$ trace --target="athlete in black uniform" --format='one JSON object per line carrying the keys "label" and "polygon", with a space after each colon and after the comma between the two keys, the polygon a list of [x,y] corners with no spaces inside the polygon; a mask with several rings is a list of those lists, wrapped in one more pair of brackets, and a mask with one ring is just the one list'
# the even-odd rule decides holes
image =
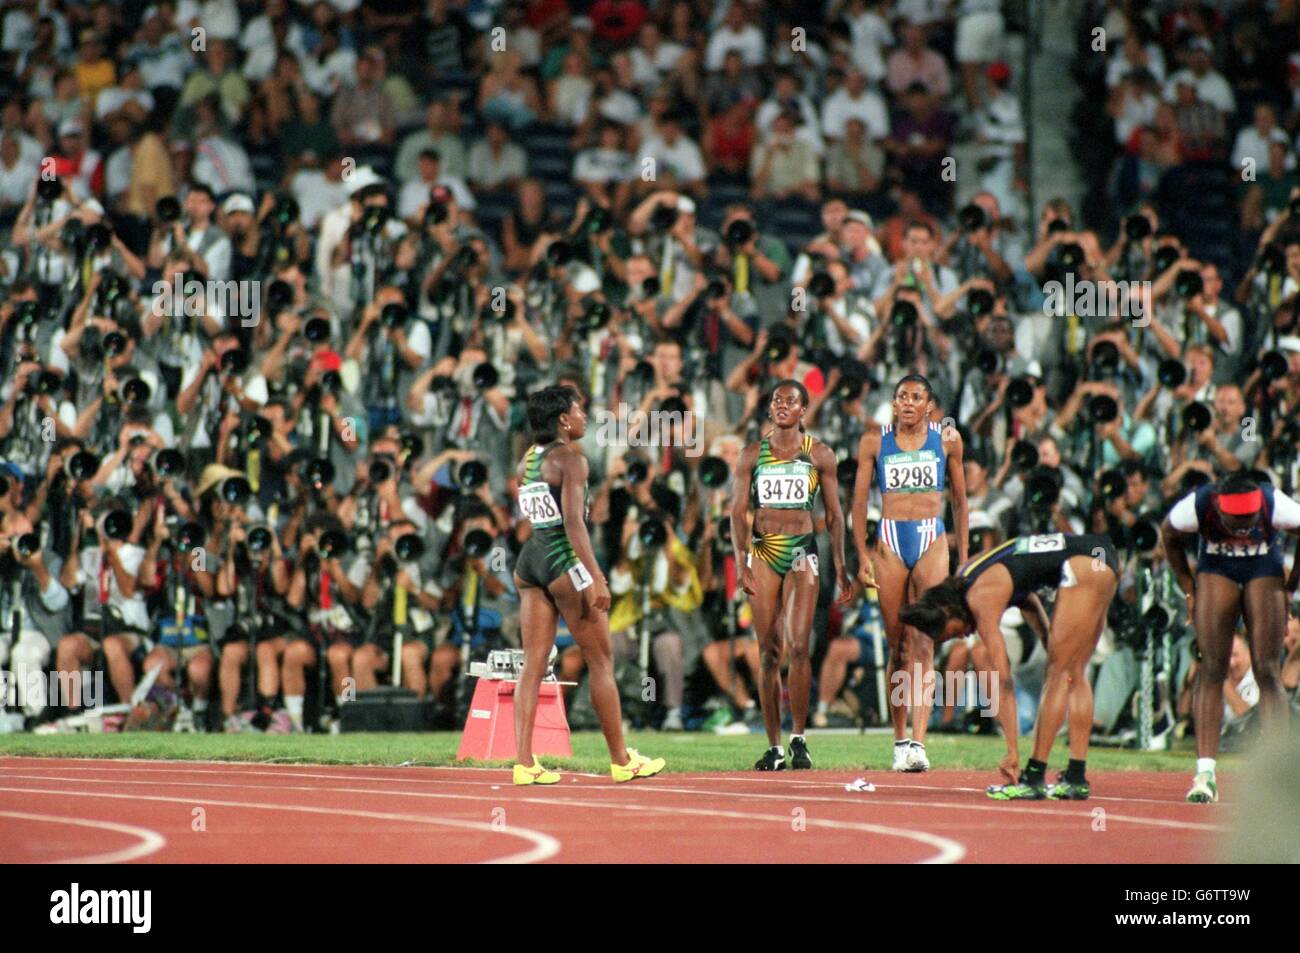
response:
{"label": "athlete in black uniform", "polygon": [[[1109,605],[1118,586],[1119,564],[1115,548],[1107,536],[1056,534],[1016,537],[964,564],[957,573],[902,610],[900,620],[939,641],[964,636],[975,629],[991,654],[998,680],[997,714],[1009,750],[998,767],[1009,783],[988,788],[989,796],[998,799],[1087,799],[1089,791],[1085,770],[1094,703],[1085,668],[1099,640]],[[1004,612],[1012,605],[1023,608],[1026,619],[1046,644],[1048,659],[1036,725],[1033,754],[1018,781],[1018,725],[1010,662],[999,624]],[[1049,790],[1045,780],[1046,762],[1068,706],[1070,762],[1065,774]],[[1049,620],[1035,589],[1058,588],[1054,616]]]}
{"label": "athlete in black uniform", "polygon": [[664,759],[650,759],[624,746],[618,690],[614,678],[608,619],[611,593],[596,560],[586,525],[587,462],[576,442],[584,436],[587,419],[575,392],[567,386],[550,386],[528,397],[528,420],[535,440],[519,467],[518,506],[521,518],[530,522],[533,531],[521,549],[513,576],[521,601],[520,625],[525,661],[515,692],[515,721],[517,756],[513,777],[515,785],[556,784],[561,776],[540,766],[531,748],[539,689],[556,637],[557,616],[562,614],[584,657],[588,669],[591,698],[611,755],[611,775],[617,782],[652,776],[664,768]]}

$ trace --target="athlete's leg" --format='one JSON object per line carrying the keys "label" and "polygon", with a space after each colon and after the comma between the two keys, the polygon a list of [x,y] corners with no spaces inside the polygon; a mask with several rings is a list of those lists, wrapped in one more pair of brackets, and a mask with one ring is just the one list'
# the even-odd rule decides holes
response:
{"label": "athlete's leg", "polygon": [[1280,678],[1282,647],[1286,632],[1287,618],[1285,594],[1280,577],[1266,576],[1250,580],[1245,587],[1244,606],[1247,629],[1247,639],[1251,654],[1251,667],[1259,692],[1260,715],[1268,729],[1285,729],[1289,722],[1288,706]]}
{"label": "athlete's leg", "polygon": [[907,719],[906,692],[901,695],[895,689],[899,679],[907,680],[906,666],[908,662],[902,624],[899,620],[899,613],[906,599],[909,571],[901,559],[885,547],[882,540],[872,557],[875,577],[878,587],[879,601],[889,654],[887,666],[887,694],[895,741],[903,741],[907,735]]}
{"label": "athlete's leg", "polygon": [[811,671],[810,652],[811,630],[819,592],[819,580],[813,569],[816,554],[809,554],[797,559],[783,581],[781,597],[786,645],[789,655],[788,687],[792,720],[792,735],[802,735],[806,731],[811,689]]}
{"label": "athlete's leg", "polygon": [[759,655],[759,699],[769,746],[780,745],[781,701],[780,667],[783,655],[781,615],[783,589],[781,576],[762,559],[752,555],[751,567],[757,592],[750,599],[753,616],[753,630],[757,638]]}
{"label": "athlete's leg", "polygon": [[1068,560],[1078,584],[1059,589],[1047,642],[1048,656],[1034,738],[1033,758],[1046,764],[1058,731],[1068,712],[1071,759],[1085,761],[1092,722],[1092,695],[1086,676],[1086,666],[1100,637],[1107,611],[1117,585],[1117,579],[1111,568],[1094,569],[1091,556],[1076,556]]}
{"label": "athlete's leg", "polygon": [[[520,630],[524,656],[524,666],[515,689],[515,729],[517,754],[516,763],[528,766],[533,766],[532,738],[538,697],[550,652],[555,640],[557,615],[556,609],[543,591],[533,586],[524,584],[516,574],[515,582],[520,598]],[[439,684],[435,690],[440,691],[443,685]]]}
{"label": "athlete's leg", "polygon": [[834,702],[843,689],[846,679],[849,666],[858,661],[862,654],[862,642],[853,636],[841,636],[831,641],[821,667],[819,678],[819,702],[826,707]]}
{"label": "athlete's leg", "polygon": [[[630,760],[624,741],[620,701],[614,674],[608,612],[591,610],[584,615],[583,594],[574,588],[574,580],[567,572],[549,584],[548,590],[582,652],[588,671],[590,696],[609,750],[612,764],[625,765]],[[554,639],[555,629],[552,623],[544,651],[539,656],[527,655],[525,665],[535,664],[537,668],[536,679],[539,684]],[[537,688],[533,687],[533,705],[535,709]],[[529,729],[534,712],[530,711]]]}
{"label": "athlete's leg", "polygon": [[[908,627],[907,633],[908,656],[907,663],[915,680],[919,664],[919,684],[913,686],[912,709],[912,738],[920,744],[924,744],[934,698],[934,640]],[[949,556],[946,534],[939,534],[912,568],[909,581],[909,600],[917,598],[928,589],[943,581],[949,575]]]}
{"label": "athlete's leg", "polygon": [[1223,685],[1227,675],[1235,626],[1242,610],[1242,593],[1238,584],[1223,576],[1208,572],[1197,574],[1194,609],[1197,644],[1201,653],[1194,705],[1195,728],[1198,758],[1214,758],[1217,753],[1223,714]]}

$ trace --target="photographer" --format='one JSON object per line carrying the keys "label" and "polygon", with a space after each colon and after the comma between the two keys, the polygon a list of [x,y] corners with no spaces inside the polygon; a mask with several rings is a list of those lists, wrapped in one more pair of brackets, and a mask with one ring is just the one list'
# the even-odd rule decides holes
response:
{"label": "photographer", "polygon": [[359,363],[362,369],[363,390],[362,398],[367,407],[370,431],[377,432],[385,426],[399,422],[401,418],[399,395],[408,392],[415,371],[431,358],[432,342],[427,324],[421,320],[413,320],[401,291],[388,285],[380,290],[374,300],[366,306],[361,319],[347,346],[344,356]]}
{"label": "photographer", "polygon": [[662,296],[676,302],[688,297],[695,283],[695,274],[704,270],[706,258],[718,242],[716,236],[697,226],[695,202],[688,197],[673,191],[657,191],[646,197],[632,212],[628,221],[628,233],[634,240],[634,250],[647,254],[657,265]]}
{"label": "photographer", "polygon": [[1013,280],[1013,269],[1020,266],[1025,253],[1003,217],[997,198],[991,192],[983,191],[973,196],[970,203],[958,211],[959,229],[952,232],[940,246],[935,256],[936,260],[954,269],[960,282],[966,282],[973,278],[985,277],[1001,287],[1007,287]]}
{"label": "photographer", "polygon": [[211,348],[205,351],[200,361],[186,368],[176,402],[176,410],[183,417],[181,443],[190,453],[193,469],[216,458],[216,442],[223,418],[228,415],[257,411],[269,398],[267,380],[256,370],[248,367],[248,355],[242,348],[238,337],[232,332],[224,332],[214,339]]}
{"label": "photographer", "polygon": [[941,306],[948,308],[949,295],[957,289],[959,282],[955,273],[948,267],[935,263],[936,233],[935,228],[926,222],[916,221],[907,225],[902,242],[902,254],[893,264],[891,269],[880,274],[872,291],[873,300],[878,314],[887,314],[899,290],[914,289],[929,309],[939,316],[944,316],[938,310]]}
{"label": "photographer", "polygon": [[1097,464],[1110,468],[1123,460],[1140,462],[1159,453],[1155,428],[1149,422],[1137,420],[1126,412],[1123,393],[1115,383],[1093,380],[1079,383],[1064,404],[1055,422],[1052,433],[1069,436],[1078,459],[1086,457],[1090,468]]}
{"label": "photographer", "polygon": [[869,340],[877,324],[876,313],[870,297],[864,292],[855,290],[848,268],[843,261],[833,260],[812,274],[804,288],[809,299],[806,327],[815,322],[821,327],[820,335],[830,356],[841,359],[852,355]]}
{"label": "photographer", "polygon": [[[648,635],[655,668],[662,680],[662,691],[657,700],[667,709],[661,730],[680,730],[684,727],[681,716],[686,671],[692,666],[703,646],[700,632],[690,616],[701,607],[703,595],[693,556],[676,535],[674,516],[669,509],[632,507],[624,521],[622,531],[622,554],[610,574],[610,590],[614,600],[609,618],[615,656],[628,660],[638,657],[639,648],[635,640]],[[680,498],[670,491],[661,491],[656,498],[675,506]]]}
{"label": "photographer", "polygon": [[18,365],[15,375],[7,387],[0,410],[0,456],[27,474],[37,474],[44,470],[55,435],[69,432],[69,424],[75,423],[75,409],[68,401],[63,400],[64,376],[33,361],[24,361]]}
{"label": "photographer", "polygon": [[412,477],[422,475],[425,467],[413,471],[414,457],[404,448],[401,436],[394,432],[395,428],[385,428],[369,444],[369,458],[357,461],[355,479],[351,490],[335,510],[345,528],[358,534],[357,548],[362,551],[368,543],[367,537],[373,533],[386,530],[394,523],[410,523],[423,533],[428,529],[430,521],[417,496],[420,489],[412,484]]}
{"label": "photographer", "polygon": [[459,505],[452,534],[433,586],[440,598],[440,606],[450,617],[450,629],[434,650],[429,661],[429,687],[432,699],[440,702],[447,686],[459,671],[468,637],[471,657],[482,658],[490,650],[519,643],[519,600],[513,577],[514,561],[503,539],[497,536],[500,526],[496,514],[479,499]]}
{"label": "photographer", "polygon": [[[80,686],[81,670],[92,665],[96,651],[102,652],[110,681],[120,702],[129,702],[135,687],[134,657],[144,646],[152,625],[143,592],[136,579],[146,551],[138,543],[144,526],[140,518],[133,520],[124,500],[105,496],[94,510],[82,510],[73,532],[71,546],[61,570],[60,581],[70,595],[80,595],[82,606],[78,631],[71,631],[60,639],[56,650],[58,672],[77,690]],[[147,509],[138,511],[148,517]]]}
{"label": "photographer", "polygon": [[[413,384],[408,394],[408,406],[418,400],[423,414],[412,414],[412,424],[437,431],[432,448],[438,451],[448,447],[473,451],[482,460],[499,461],[508,458],[510,403],[504,392],[496,386],[499,376],[481,347],[465,347],[457,359],[445,358],[437,362]],[[499,465],[489,467],[492,492],[501,497],[505,490],[505,468]],[[430,391],[439,378],[450,381],[450,385]],[[441,485],[450,486],[449,474],[438,478]]]}
{"label": "photographer", "polygon": [[369,617],[365,643],[356,650],[352,660],[358,690],[374,689],[378,686],[377,674],[390,671],[395,635],[400,631],[402,684],[422,700],[426,689],[425,667],[431,651],[439,592],[430,580],[434,563],[415,525],[409,521],[398,520],[375,532],[373,559],[367,560],[360,604]]}
{"label": "photographer", "polygon": [[[51,700],[47,698],[45,670],[53,649],[71,626],[70,597],[59,579],[63,562],[55,555],[46,553],[31,521],[24,514],[9,512],[0,517],[0,672],[10,666],[23,687],[23,711],[29,718],[38,719]],[[0,696],[0,709],[8,701]],[[59,706],[63,702],[55,698],[54,704]]]}
{"label": "photographer", "polygon": [[[1210,344],[1216,351],[1216,385],[1235,379],[1243,342],[1243,321],[1239,311],[1220,298],[1223,284],[1218,267],[1211,263],[1201,263],[1184,255],[1168,267],[1153,283],[1151,297],[1157,308],[1156,319],[1150,326],[1163,350],[1168,357],[1180,357],[1190,344]],[[1176,336],[1170,333],[1170,327],[1179,329]]]}
{"label": "photographer", "polygon": [[1210,463],[1218,477],[1240,470],[1252,468],[1263,447],[1264,434],[1253,432],[1258,423],[1256,418],[1248,415],[1241,389],[1237,384],[1225,384],[1215,389],[1212,417],[1203,403],[1195,402],[1184,408],[1172,445],[1172,451],[1168,463],[1175,469],[1188,460],[1204,460]]}
{"label": "photographer", "polygon": [[[191,183],[183,203],[184,215],[180,217],[164,216],[156,213],[147,260],[150,267],[161,268],[168,258],[184,260],[188,270],[192,270],[199,280],[224,282],[229,276],[233,249],[230,239],[217,225],[215,218],[217,208],[215,192],[205,183]],[[162,211],[169,211],[166,205]]]}

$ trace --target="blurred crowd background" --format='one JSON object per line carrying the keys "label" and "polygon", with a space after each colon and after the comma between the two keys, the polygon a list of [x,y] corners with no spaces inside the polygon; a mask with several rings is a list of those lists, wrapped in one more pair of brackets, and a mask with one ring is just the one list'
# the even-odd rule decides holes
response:
{"label": "blurred crowd background", "polygon": [[[1021,532],[1108,532],[1126,555],[1125,582],[1095,664],[1099,735],[1125,737],[1148,633],[1164,634],[1161,730],[1180,731],[1194,653],[1153,529],[1173,500],[1202,482],[1245,469],[1293,494],[1300,441],[1300,6],[1289,0],[820,0],[596,0],[91,2],[12,0],[0,3],[0,618],[0,660],[13,671],[104,672],[108,702],[127,699],[153,667],[180,723],[203,730],[319,730],[337,723],[339,698],[390,682],[400,643],[402,683],[443,727],[463,719],[466,662],[518,642],[518,604],[510,570],[525,533],[512,505],[531,389],[567,381],[588,407],[592,535],[616,597],[610,618],[632,720],[657,727],[745,731],[753,722],[756,661],[727,526],[733,465],[745,443],[762,435],[771,383],[794,376],[812,393],[807,426],[839,455],[841,492],[851,493],[861,432],[889,420],[893,382],[912,371],[932,381],[939,420],[951,418],[964,436],[973,554]],[[817,623],[817,726],[878,722],[879,612],[862,597],[840,614],[826,573]],[[1030,720],[1043,653],[1012,612],[1005,619]],[[58,699],[31,692],[9,704],[5,726],[30,729],[71,713]],[[1230,706],[1249,722],[1251,660],[1234,658]],[[951,698],[935,714],[945,730],[990,730]],[[1300,619],[1291,614],[1284,681],[1300,680]],[[979,646],[959,643],[944,658],[951,672],[980,667]],[[582,660],[562,630],[557,674],[579,681]],[[569,694],[575,726],[591,723],[583,687]],[[1071,89],[1074,108],[1054,114],[1040,103]],[[1069,161],[1036,163],[1037,141]]]}

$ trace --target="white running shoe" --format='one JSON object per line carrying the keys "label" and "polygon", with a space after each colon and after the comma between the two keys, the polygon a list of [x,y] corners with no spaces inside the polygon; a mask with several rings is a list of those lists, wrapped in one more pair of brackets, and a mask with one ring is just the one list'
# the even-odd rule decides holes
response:
{"label": "white running shoe", "polygon": [[910,742],[900,743],[896,742],[893,749],[893,759],[892,770],[896,772],[902,772],[910,770],[908,766],[911,747]]}
{"label": "white running shoe", "polygon": [[921,772],[928,771],[930,766],[924,745],[913,740],[908,747],[905,760],[906,764],[905,771],[910,772]]}
{"label": "white running shoe", "polygon": [[1192,786],[1187,796],[1186,801],[1194,803],[1214,803],[1218,801],[1217,782],[1214,772],[1198,772],[1194,777]]}

